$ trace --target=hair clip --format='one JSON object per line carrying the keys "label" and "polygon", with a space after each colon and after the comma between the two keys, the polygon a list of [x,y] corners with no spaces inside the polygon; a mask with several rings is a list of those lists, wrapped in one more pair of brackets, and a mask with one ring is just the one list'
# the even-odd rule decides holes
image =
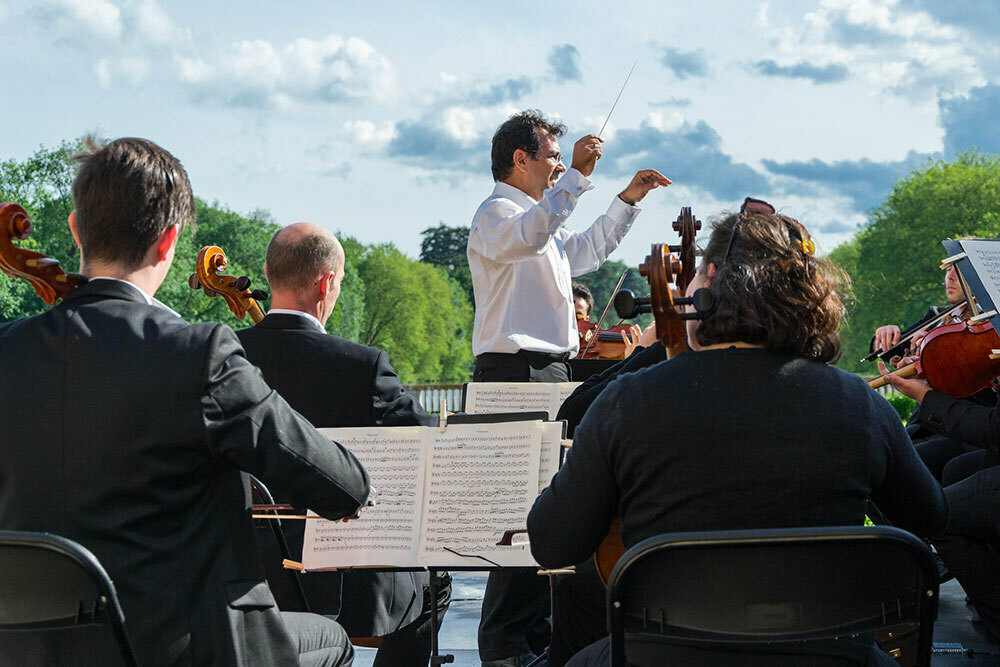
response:
{"label": "hair clip", "polygon": [[800,247],[803,253],[808,256],[811,256],[815,254],[816,248],[815,243],[810,239],[803,239],[800,244]]}

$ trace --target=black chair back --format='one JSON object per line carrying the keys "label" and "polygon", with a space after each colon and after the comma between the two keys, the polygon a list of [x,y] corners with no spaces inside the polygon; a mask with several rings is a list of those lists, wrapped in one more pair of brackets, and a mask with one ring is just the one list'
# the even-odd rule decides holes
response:
{"label": "black chair back", "polygon": [[879,526],[761,530],[666,534],[648,539],[629,549],[614,568],[608,585],[608,616],[611,635],[612,666],[624,666],[626,635],[651,635],[671,641],[708,646],[839,638],[903,623],[919,624],[919,665],[929,665],[938,596],[937,569],[929,547],[916,537],[898,528]]}
{"label": "black chair back", "polygon": [[[25,633],[44,633],[48,637],[55,637],[54,631],[73,632],[84,626],[105,626],[110,629],[124,665],[135,666],[137,662],[124,625],[124,616],[113,583],[96,557],[87,549],[75,542],[52,534],[14,531],[0,531],[0,630],[9,641]],[[2,639],[0,639],[0,655],[5,652]]]}

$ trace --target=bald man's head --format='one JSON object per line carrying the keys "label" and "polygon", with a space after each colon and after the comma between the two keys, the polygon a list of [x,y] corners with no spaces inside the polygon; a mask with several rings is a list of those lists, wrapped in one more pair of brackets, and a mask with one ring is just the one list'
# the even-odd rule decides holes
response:
{"label": "bald man's head", "polygon": [[295,223],[278,231],[269,243],[266,254],[266,269],[267,279],[272,290],[297,291],[310,287],[322,276],[332,271],[338,274],[342,269],[345,259],[344,251],[340,243],[332,233],[317,225],[310,223]]}

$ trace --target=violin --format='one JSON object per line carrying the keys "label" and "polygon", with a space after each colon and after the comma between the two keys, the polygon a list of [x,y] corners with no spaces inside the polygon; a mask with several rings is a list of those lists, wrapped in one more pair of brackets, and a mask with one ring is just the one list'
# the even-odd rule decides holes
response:
{"label": "violin", "polygon": [[268,299],[268,294],[260,289],[250,290],[251,279],[246,276],[235,277],[222,274],[228,265],[228,258],[222,249],[216,246],[205,246],[200,251],[196,260],[196,270],[189,278],[189,286],[196,290],[201,289],[210,297],[222,295],[231,311],[239,319],[243,319],[248,313],[254,325],[259,322],[266,316],[257,302]]}
{"label": "violin", "polygon": [[875,389],[888,383],[887,374],[902,377],[915,377],[926,381],[932,389],[957,398],[964,398],[990,386],[995,378],[1000,375],[1000,337],[987,319],[976,321],[972,318],[963,322],[940,326],[930,331],[921,342],[919,356],[916,362],[870,381],[868,385]]}
{"label": "violin", "polygon": [[[650,296],[637,298],[628,290],[615,294],[616,309],[621,318],[644,312],[653,312],[655,319],[657,336],[666,349],[668,360],[688,349],[685,321],[691,319],[698,319],[714,305],[714,298],[710,290],[700,288],[690,297],[683,296],[695,273],[695,237],[702,224],[692,215],[690,207],[683,207],[673,227],[682,240],[679,245],[653,244],[650,253],[639,267],[640,275],[646,277],[650,286]],[[626,550],[620,536],[621,526],[620,518],[616,518],[594,556],[597,573],[606,586],[612,570]],[[696,311],[690,314],[682,310],[686,305],[693,305]],[[622,304],[633,310],[633,314],[622,313]]]}
{"label": "violin", "polygon": [[13,239],[24,240],[30,236],[31,224],[27,213],[21,206],[11,203],[0,203],[0,270],[12,278],[23,278],[30,283],[38,295],[47,305],[51,305],[88,281],[86,277],[77,273],[66,273],[60,266],[59,261],[38,252],[22,248],[13,244]]}
{"label": "violin", "polygon": [[625,359],[626,345],[622,338],[623,333],[629,333],[632,325],[626,324],[618,324],[606,329],[599,329],[597,324],[585,319],[579,318],[577,324],[580,337],[580,349],[576,358],[596,359]]}

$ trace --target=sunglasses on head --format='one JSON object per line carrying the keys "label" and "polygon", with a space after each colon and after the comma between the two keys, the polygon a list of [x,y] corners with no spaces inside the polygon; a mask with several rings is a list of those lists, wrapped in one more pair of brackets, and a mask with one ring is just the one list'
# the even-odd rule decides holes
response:
{"label": "sunglasses on head", "polygon": [[721,264],[725,263],[730,253],[741,218],[745,214],[775,214],[776,210],[772,205],[765,201],[750,197],[746,197],[740,209],[733,226],[731,235]]}

